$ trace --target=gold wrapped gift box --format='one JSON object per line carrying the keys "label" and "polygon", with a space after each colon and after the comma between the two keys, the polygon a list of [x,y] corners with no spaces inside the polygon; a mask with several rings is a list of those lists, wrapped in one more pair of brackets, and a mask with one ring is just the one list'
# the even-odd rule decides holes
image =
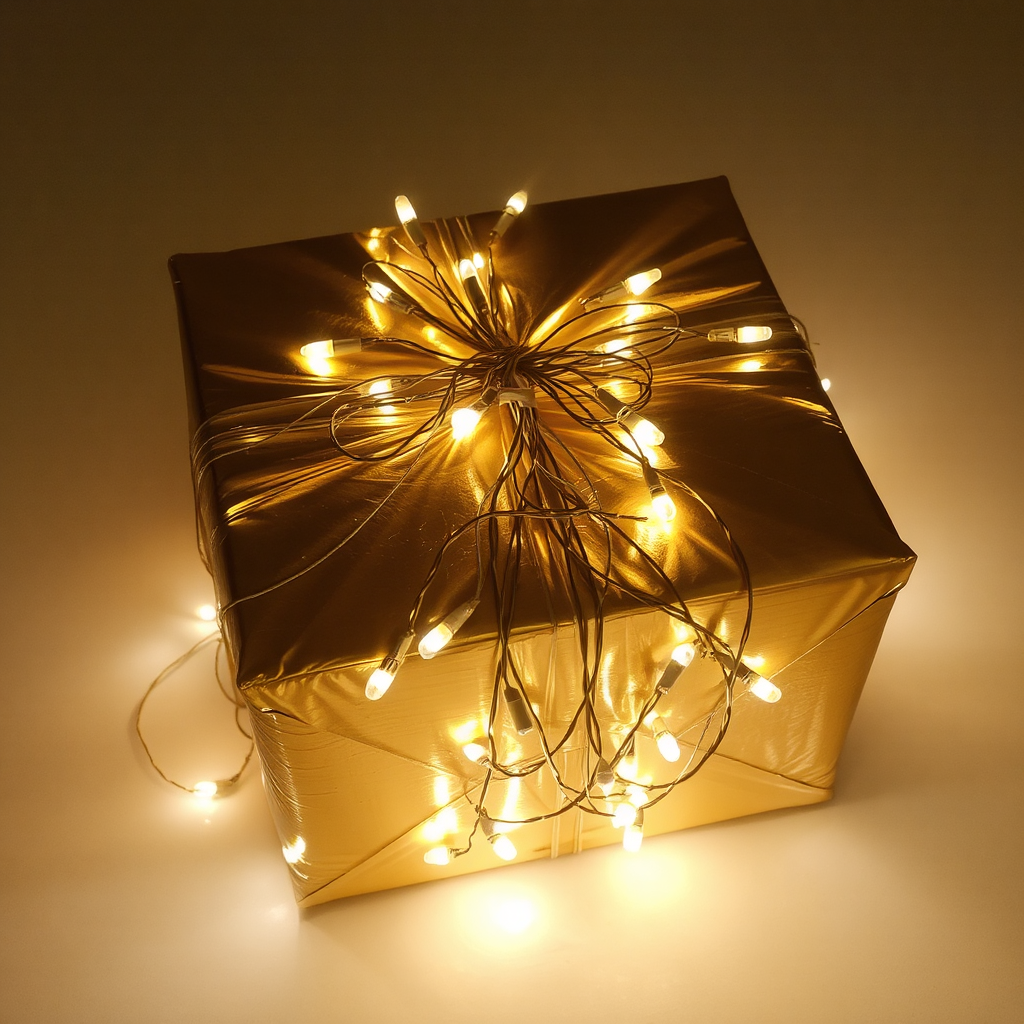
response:
{"label": "gold wrapped gift box", "polygon": [[[365,699],[365,682],[405,629],[408,612],[446,535],[473,518],[508,444],[508,415],[496,407],[472,446],[431,442],[414,461],[352,462],[333,441],[322,402],[342,382],[429,372],[429,354],[370,347],[317,366],[298,351],[315,339],[390,335],[444,345],[420,320],[369,300],[361,273],[369,258],[413,262],[417,255],[399,229],[390,228],[220,253],[179,255],[171,261],[182,323],[201,543],[214,577],[236,681],[249,707],[268,797],[302,905],[501,865],[486,841],[441,868],[423,861],[430,846],[462,842],[474,824],[484,769],[463,756],[462,746],[487,728],[494,684],[496,614],[487,597],[445,651],[430,661],[411,653],[384,700]],[[653,297],[698,330],[746,323],[772,326],[772,339],[753,346],[695,338],[655,358],[651,401],[644,412],[667,434],[653,464],[680,477],[727,523],[749,566],[755,601],[745,660],[784,691],[780,702],[768,705],[739,686],[726,738],[700,771],[646,811],[647,835],[830,798],[837,759],[892,602],[910,574],[915,555],[900,541],[820,384],[809,350],[776,293],[722,177],[693,183],[531,206],[494,249],[494,271],[507,286],[520,337],[541,339],[571,316],[578,300],[649,266],[662,269]],[[510,654],[544,729],[562,736],[580,703],[580,653],[571,609],[540,544],[526,549],[520,570]],[[692,616],[735,647],[743,628],[747,603],[724,537],[703,505],[684,502],[671,524],[637,521],[629,527],[685,598]],[[605,605],[598,691],[610,724],[632,722],[680,638],[679,624],[663,612],[611,591]],[[486,798],[491,816],[530,823],[506,827],[522,861],[619,842],[622,834],[607,818],[573,809],[545,818],[562,800],[550,771],[492,781]],[[540,395],[536,413],[585,466],[606,508],[641,513],[647,496],[635,466]],[[720,701],[721,671],[712,659],[697,659],[658,707],[685,755],[701,745],[701,731]],[[422,622],[430,626],[472,593],[477,557],[469,544],[455,546],[429,595]],[[496,212],[425,225],[441,259],[456,259],[465,239],[486,239]],[[673,776],[649,730],[641,730],[619,773],[655,785]],[[539,757],[538,737],[516,733],[503,714],[493,725],[504,759]],[[565,778],[583,779],[586,743],[576,735],[554,754]],[[400,437],[416,418],[400,403],[379,414],[375,438]],[[342,443],[367,444],[366,428],[356,420],[339,425]]]}

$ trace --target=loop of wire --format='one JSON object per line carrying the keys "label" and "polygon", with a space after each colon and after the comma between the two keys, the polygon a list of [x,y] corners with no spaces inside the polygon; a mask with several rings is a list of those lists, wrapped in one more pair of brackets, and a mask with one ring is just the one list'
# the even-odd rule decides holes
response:
{"label": "loop of wire", "polygon": [[[431,589],[458,544],[475,544],[477,571],[473,601],[489,593],[498,627],[486,737],[487,751],[476,797],[464,792],[476,815],[465,844],[450,851],[457,856],[467,851],[483,822],[517,825],[554,818],[573,810],[612,818],[608,794],[595,789],[602,764],[614,770],[635,751],[636,737],[664,695],[653,686],[628,724],[607,721],[600,702],[600,669],[605,651],[605,605],[612,594],[644,609],[659,610],[688,629],[701,656],[720,668],[721,691],[713,708],[686,726],[692,752],[669,782],[638,783],[648,807],[666,799],[679,784],[694,776],[722,744],[733,715],[734,691],[753,615],[753,588],[744,555],[720,513],[676,473],[658,469],[657,477],[718,533],[734,567],[745,610],[734,648],[692,615],[682,594],[658,561],[628,530],[646,516],[605,508],[587,455],[566,441],[567,428],[583,430],[643,480],[653,471],[648,456],[630,429],[611,415],[599,392],[613,383],[636,413],[650,402],[662,356],[674,349],[673,367],[698,358],[678,349],[709,335],[681,325],[678,313],[666,302],[641,300],[578,308],[541,334],[521,330],[528,318],[515,293],[500,280],[490,243],[480,269],[484,301],[475,300],[455,274],[436,262],[427,246],[404,251],[405,262],[372,258],[363,267],[363,279],[373,296],[375,286],[406,319],[433,331],[433,344],[385,334],[358,339],[365,350],[404,354],[430,367],[424,371],[350,379],[318,372],[319,394],[301,400],[308,407],[280,425],[247,426],[229,413],[210,420],[197,436],[192,450],[196,488],[217,460],[305,433],[325,430],[340,458],[356,465],[388,464],[399,472],[371,509],[336,543],[295,572],[223,606],[221,614],[281,589],[329,560],[367,528],[398,491],[416,478],[425,451],[452,441],[448,423],[452,411],[478,403],[482,414],[501,417],[503,456],[472,515],[442,539],[405,622],[396,624],[396,637],[421,631]],[[580,675],[572,684],[580,699],[567,723],[554,734],[530,702],[532,685],[512,656],[521,574],[543,560],[552,568],[540,578],[556,632],[555,597],[570,606]],[[559,806],[529,817],[503,817],[487,808],[492,782],[518,780],[548,772],[559,792]],[[539,757],[508,759],[501,749],[498,723],[510,693],[521,696],[541,744]],[[434,245],[463,256],[479,248],[467,221],[434,226]],[[582,781],[572,782],[558,760],[577,748],[583,751]],[[414,421],[410,427],[397,427],[388,417],[397,410]],[[618,729],[618,748],[605,750],[611,725]]]}

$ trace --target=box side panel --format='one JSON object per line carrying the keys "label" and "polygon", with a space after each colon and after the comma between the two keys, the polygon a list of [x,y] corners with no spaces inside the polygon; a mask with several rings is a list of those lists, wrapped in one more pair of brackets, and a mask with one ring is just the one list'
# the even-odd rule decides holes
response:
{"label": "box side panel", "polygon": [[[476,643],[446,653],[434,663],[408,662],[384,702],[370,703],[361,698],[362,677],[321,676],[290,684],[248,689],[268,794],[284,846],[302,836],[306,854],[291,872],[302,904],[499,866],[486,842],[477,837],[472,851],[442,870],[423,864],[423,852],[432,845],[464,845],[474,821],[484,771],[461,755],[460,744],[480,734],[488,713],[494,652]],[[783,689],[783,700],[770,706],[738,688],[730,729],[722,748],[698,773],[650,810],[645,827],[648,835],[829,798],[837,758],[894,595],[910,566],[900,562],[882,571],[757,594],[757,624],[748,649]],[[650,691],[675,634],[661,612],[621,617],[608,624],[607,678],[627,682],[608,691],[615,694],[605,739],[611,751],[616,747],[615,721],[627,724]],[[720,704],[720,677],[713,664],[697,662],[659,708],[685,753],[679,767],[665,763],[648,733],[637,736],[637,781],[658,785],[670,781],[685,762],[702,722]],[[525,637],[515,645],[517,666],[532,685],[533,706],[555,734],[570,721],[577,699],[563,682],[574,678],[575,638],[568,629]],[[622,836],[599,815],[572,813],[512,829],[520,859],[533,859],[618,842]],[[561,797],[547,771],[527,779],[493,781],[486,801],[491,816],[519,820],[544,815],[561,805]],[[519,738],[505,723],[495,736],[503,761],[536,757],[535,737]],[[574,737],[560,753],[563,776],[578,784],[591,770],[583,743]],[[736,600],[719,605],[723,623],[737,618]],[[447,807],[446,830],[438,830]]]}

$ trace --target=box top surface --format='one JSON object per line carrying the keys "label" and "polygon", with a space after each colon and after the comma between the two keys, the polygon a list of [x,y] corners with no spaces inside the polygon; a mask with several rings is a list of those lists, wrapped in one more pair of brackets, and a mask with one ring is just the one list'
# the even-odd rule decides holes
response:
{"label": "box top surface", "polygon": [[[311,368],[298,349],[320,338],[394,335],[459,354],[415,319],[369,301],[361,274],[368,259],[416,260],[401,230],[386,228],[219,253],[175,256],[171,265],[179,297],[202,532],[213,570],[241,685],[273,682],[377,661],[403,629],[406,614],[445,536],[473,516],[509,438],[507,420],[470,450],[437,435],[412,459],[381,464],[352,463],[331,439],[329,397],[354,381],[428,373],[437,362],[430,354],[370,348],[333,362],[328,374]],[[908,568],[913,555],[899,539],[858,460],[744,225],[724,177],[704,181],[530,206],[493,251],[495,277],[506,284],[515,331],[528,345],[542,344],[580,309],[576,301],[649,266],[663,270],[650,299],[672,310],[686,329],[765,323],[775,331],[771,340],[752,347],[693,339],[651,358],[652,392],[645,413],[666,431],[656,467],[681,478],[729,524],[760,591],[861,572],[891,562]],[[688,600],[735,594],[739,581],[724,538],[699,503],[684,498],[680,514],[668,532],[638,524],[667,575]],[[584,464],[605,508],[635,515],[645,492],[616,451],[564,415],[541,393],[537,413]],[[423,611],[426,625],[467,597],[477,567],[471,545],[453,548]],[[425,225],[433,246],[450,261],[485,243],[495,212]],[[551,618],[550,599],[535,568],[523,573],[516,620],[519,629],[542,628]],[[495,635],[493,612],[486,600],[458,637],[464,643]],[[370,433],[375,444],[409,429],[417,416],[401,406]],[[367,428],[348,422],[339,428],[342,442],[367,446]],[[636,611],[636,602],[611,594],[605,614]],[[527,568],[544,560],[535,549],[524,558]]]}

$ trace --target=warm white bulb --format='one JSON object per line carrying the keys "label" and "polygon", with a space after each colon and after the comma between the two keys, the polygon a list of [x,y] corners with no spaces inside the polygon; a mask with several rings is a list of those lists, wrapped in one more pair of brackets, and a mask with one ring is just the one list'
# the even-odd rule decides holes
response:
{"label": "warm white bulb", "polygon": [[678,761],[680,757],[680,749],[677,740],[669,731],[666,730],[658,733],[656,740],[657,747],[662,756],[665,760],[673,763]]}
{"label": "warm white bulb", "polygon": [[491,243],[501,238],[518,216],[522,213],[527,203],[527,192],[519,191],[510,197],[491,233]]}
{"label": "warm white bulb", "polygon": [[477,269],[473,261],[469,259],[461,259],[458,265],[459,277],[464,281],[471,277],[477,277]]}
{"label": "warm white bulb", "polygon": [[676,647],[672,652],[671,656],[672,660],[684,667],[688,667],[693,660],[696,652],[695,645],[690,642],[684,642]]}
{"label": "warm white bulb", "polygon": [[203,621],[210,622],[216,620],[217,616],[217,611],[216,607],[210,604],[205,604],[196,609],[196,614],[199,619]]}
{"label": "warm white bulb", "polygon": [[300,836],[290,843],[282,847],[283,856],[288,864],[296,864],[301,860],[306,849],[306,841]]}
{"label": "warm white bulb", "polygon": [[777,686],[768,679],[752,673],[748,679],[748,688],[750,692],[760,699],[768,703],[775,703],[781,698],[782,692]]}
{"label": "warm white bulb", "polygon": [[450,641],[455,633],[443,622],[442,622],[429,631],[419,642],[418,651],[421,657],[429,660],[442,650]]}
{"label": "warm white bulb", "polygon": [[218,791],[218,786],[217,782],[204,780],[198,782],[192,787],[192,791],[197,797],[209,799],[215,797]]}
{"label": "warm white bulb", "polygon": [[482,762],[488,755],[488,748],[476,741],[471,741],[462,747],[463,754],[471,761],[478,763]]}
{"label": "warm white bulb", "polygon": [[742,326],[737,329],[737,341],[742,344],[750,344],[770,340],[773,333],[771,328],[766,326]]}
{"label": "warm white bulb", "polygon": [[418,646],[418,650],[421,657],[427,660],[431,659],[447,645],[456,633],[474,613],[479,604],[479,598],[474,598],[458,606],[422,638]]}
{"label": "warm white bulb", "polygon": [[394,673],[383,668],[378,667],[371,675],[366,683],[365,692],[365,696],[371,700],[379,700],[387,691],[391,685],[394,679]]}
{"label": "warm white bulb", "polygon": [[643,840],[643,827],[636,824],[631,824],[625,827],[623,834],[622,844],[625,851],[632,853],[638,852],[641,847]]}
{"label": "warm white bulb", "polygon": [[631,802],[627,800],[617,804],[613,812],[612,823],[614,827],[619,828],[631,826],[636,820],[638,811],[636,806]]}
{"label": "warm white bulb", "polygon": [[665,434],[649,420],[641,419],[631,430],[632,435],[640,445],[651,448],[660,446],[665,441]]}
{"label": "warm white bulb", "polygon": [[663,693],[668,692],[677,680],[682,672],[690,665],[696,655],[696,647],[692,642],[686,641],[676,646],[672,652],[671,658],[657,683],[657,689]]}
{"label": "warm white bulb", "polygon": [[506,205],[506,210],[515,215],[521,214],[527,205],[528,195],[526,191],[520,190],[510,197]]}
{"label": "warm white bulb", "polygon": [[435,866],[444,866],[451,862],[451,852],[447,847],[439,846],[430,849],[425,852],[423,858],[426,863]]}
{"label": "warm white bulb", "polygon": [[630,294],[637,296],[642,294],[662,277],[662,272],[658,267],[651,270],[633,275],[625,279],[623,283]]}
{"label": "warm white bulb", "polygon": [[676,507],[670,496],[663,491],[652,496],[652,506],[657,516],[664,522],[670,522],[676,516]]}
{"label": "warm white bulb", "polygon": [[[370,396],[390,394],[393,390],[392,386],[392,382],[390,378],[383,378],[370,383],[367,390]],[[382,405],[377,407],[380,412],[384,414],[391,414],[396,411],[395,407],[391,405]]]}
{"label": "warm white bulb", "polygon": [[481,413],[476,409],[469,407],[464,407],[452,411],[451,418],[452,433],[455,440],[461,440],[473,433],[481,417]]}
{"label": "warm white bulb", "polygon": [[492,836],[489,840],[497,856],[506,861],[512,861],[517,855],[517,851],[515,846],[509,837],[501,832]]}
{"label": "warm white bulb", "polygon": [[382,303],[387,303],[392,293],[392,289],[382,283],[374,281],[369,283],[368,288],[369,295],[377,302]]}
{"label": "warm white bulb", "polygon": [[480,252],[474,252],[472,258],[473,263],[476,269],[480,270],[484,268],[486,261]]}
{"label": "warm white bulb", "polygon": [[821,379],[820,383],[823,391],[828,392],[831,387],[831,383],[830,379],[826,377]]}
{"label": "warm white bulb", "polygon": [[400,220],[403,225],[407,225],[411,221],[416,219],[416,212],[409,199],[403,195],[398,195],[395,200],[395,208]]}
{"label": "warm white bulb", "polygon": [[299,350],[301,355],[308,359],[323,359],[332,357],[334,354],[334,342],[331,338],[312,342],[302,345]]}

